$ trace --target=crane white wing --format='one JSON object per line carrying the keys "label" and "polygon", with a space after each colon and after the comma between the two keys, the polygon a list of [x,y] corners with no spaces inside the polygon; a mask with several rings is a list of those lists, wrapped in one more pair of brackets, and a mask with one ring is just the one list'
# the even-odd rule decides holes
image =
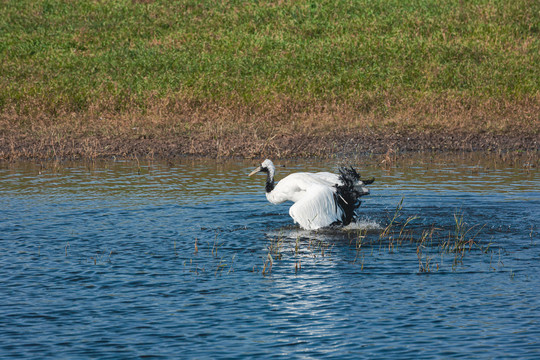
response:
{"label": "crane white wing", "polygon": [[292,205],[289,211],[290,216],[303,228],[309,230],[313,230],[328,226],[337,221],[341,221],[344,212],[339,207],[335,200],[335,188],[316,184],[308,188],[303,197]]}
{"label": "crane white wing", "polygon": [[[267,194],[267,199],[274,204],[278,204],[287,201],[291,201],[296,202],[305,197],[308,192],[310,192],[312,187],[317,186],[332,187],[335,183],[326,179],[322,178],[316,174],[303,172],[301,173],[294,173],[287,176],[278,182],[273,191]],[[333,174],[325,173],[331,175]]]}
{"label": "crane white wing", "polygon": [[331,185],[340,184],[341,184],[341,180],[339,179],[339,175],[327,172],[319,172],[312,175],[323,181]]}

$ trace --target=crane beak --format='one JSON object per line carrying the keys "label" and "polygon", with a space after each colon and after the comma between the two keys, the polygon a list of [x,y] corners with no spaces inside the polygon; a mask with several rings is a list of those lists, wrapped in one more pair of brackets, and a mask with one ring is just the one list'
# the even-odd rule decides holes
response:
{"label": "crane beak", "polygon": [[257,173],[262,171],[262,167],[260,166],[258,167],[249,174],[248,176],[251,176]]}

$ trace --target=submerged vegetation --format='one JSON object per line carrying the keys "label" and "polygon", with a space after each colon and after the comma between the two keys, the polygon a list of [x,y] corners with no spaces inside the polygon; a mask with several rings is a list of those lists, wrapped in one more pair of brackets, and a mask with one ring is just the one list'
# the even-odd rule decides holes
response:
{"label": "submerged vegetation", "polygon": [[[464,214],[458,212],[454,213],[453,224],[444,226],[415,224],[423,219],[417,215],[405,217],[403,211],[403,197],[393,212],[389,213],[387,224],[384,228],[375,223],[358,223],[349,227],[311,231],[296,230],[292,228],[282,230],[277,234],[269,235],[258,259],[262,261],[242,270],[270,277],[276,267],[280,271],[300,273],[303,267],[311,267],[330,262],[345,262],[351,265],[359,265],[359,272],[369,272],[376,267],[377,261],[397,261],[410,266],[409,271],[416,274],[455,271],[472,267],[484,266],[486,271],[499,271],[505,267],[501,257],[504,253],[503,248],[482,232],[486,224],[469,225],[464,218]],[[194,254],[183,254],[184,259],[187,255],[190,259],[182,261],[184,268],[196,275],[229,275],[236,270],[234,266],[236,251],[230,259],[219,255],[217,250],[221,245],[216,231],[215,239],[204,242],[202,254],[199,250],[199,239],[194,239]],[[464,260],[467,256],[473,264],[468,265]],[[394,260],[390,259],[395,254],[400,255]]]}
{"label": "submerged vegetation", "polygon": [[[267,248],[268,252],[264,262],[262,274],[269,275],[276,259],[281,260],[285,254],[290,255],[289,264],[293,263],[295,272],[301,271],[301,259],[306,260],[319,257],[323,258],[332,256],[332,250],[336,244],[346,245],[347,241],[351,250],[348,257],[351,264],[360,264],[360,271],[364,270],[366,261],[376,261],[374,254],[388,254],[399,253],[405,258],[401,260],[407,262],[408,256],[416,256],[418,265],[416,273],[428,273],[442,270],[456,271],[458,267],[465,266],[464,259],[466,255],[480,255],[488,270],[497,270],[504,266],[501,257],[501,249],[498,245],[494,245],[491,240],[479,239],[479,235],[485,226],[469,225],[464,219],[464,214],[454,213],[454,225],[450,227],[424,226],[411,226],[415,221],[420,219],[419,215],[410,216],[405,219],[402,214],[403,204],[403,198],[389,218],[388,225],[383,228],[373,227],[371,223],[357,229],[323,230],[323,237],[317,240],[317,233],[303,237],[298,236],[296,240],[288,239],[288,244],[284,246],[285,240],[281,235],[269,239]],[[445,257],[450,257],[450,261],[445,262]],[[494,264],[494,255],[498,261]],[[302,251],[301,246],[305,247]]]}
{"label": "submerged vegetation", "polygon": [[[366,134],[376,139],[383,133],[406,134],[404,140],[416,133],[451,133],[462,139],[475,134],[513,134],[530,136],[505,147],[530,148],[530,139],[537,139],[539,131],[540,80],[540,3],[532,0],[504,1],[360,1],[319,2],[309,1],[280,2],[210,1],[104,1],[25,0],[0,2],[0,117],[1,157],[84,156],[179,153],[256,156],[264,152],[287,156],[298,152],[313,136],[338,141],[340,135]],[[436,146],[442,141],[435,138],[426,148]],[[322,151],[339,151],[337,145]],[[458,140],[444,140],[449,147]],[[389,145],[398,138],[384,139]],[[291,139],[304,142],[293,146]]]}

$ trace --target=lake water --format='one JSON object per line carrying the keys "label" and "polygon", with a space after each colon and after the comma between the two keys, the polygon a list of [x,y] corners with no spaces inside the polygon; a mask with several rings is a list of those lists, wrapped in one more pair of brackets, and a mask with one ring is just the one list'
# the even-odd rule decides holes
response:
{"label": "lake water", "polygon": [[[247,177],[256,161],[179,159],[171,162],[23,163],[0,165],[0,358],[252,358],[406,358],[540,358],[540,175],[537,167],[523,159],[508,164],[495,157],[484,158],[473,155],[436,157],[418,156],[383,164],[378,159],[361,159],[351,162],[363,176],[377,178],[359,210],[359,221],[346,229],[306,232],[294,226],[288,214],[289,204],[271,205],[264,196],[264,176]],[[338,161],[279,160],[277,179],[296,171],[336,171]]]}

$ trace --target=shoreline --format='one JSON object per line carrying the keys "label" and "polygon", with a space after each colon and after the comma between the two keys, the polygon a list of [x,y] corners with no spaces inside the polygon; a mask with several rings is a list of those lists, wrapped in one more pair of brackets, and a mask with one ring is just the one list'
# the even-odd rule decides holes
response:
{"label": "shoreline", "polygon": [[251,136],[243,134],[209,137],[202,134],[167,136],[147,135],[135,137],[119,136],[82,136],[77,138],[48,136],[40,137],[30,136],[26,134],[12,135],[5,135],[0,138],[0,161],[35,160],[86,160],[116,158],[156,158],[169,159],[186,156],[195,156],[213,158],[244,158],[248,159],[269,157],[276,158],[322,158],[345,157],[368,155],[387,155],[420,152],[483,152],[492,154],[523,153],[531,153],[538,157],[540,146],[540,135],[515,131],[504,134],[482,133],[474,133],[462,131],[442,131],[425,132],[383,131],[365,133],[341,131],[327,134],[316,135],[299,132],[295,134],[275,134],[271,138]]}

